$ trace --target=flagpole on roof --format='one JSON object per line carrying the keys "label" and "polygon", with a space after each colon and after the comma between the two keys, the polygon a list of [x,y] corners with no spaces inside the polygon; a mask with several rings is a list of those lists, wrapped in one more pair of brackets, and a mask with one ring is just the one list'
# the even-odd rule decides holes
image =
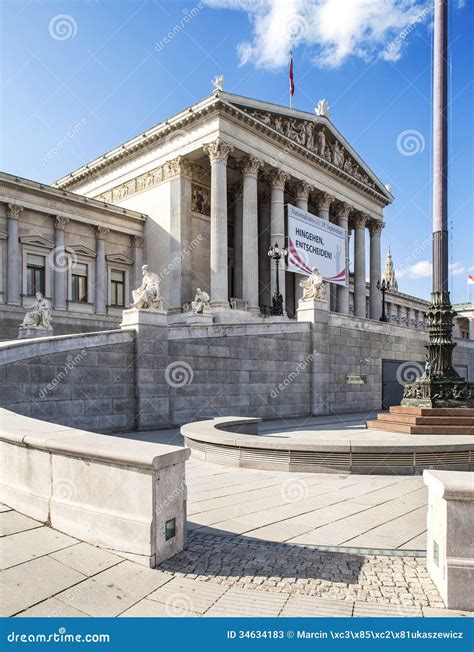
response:
{"label": "flagpole on roof", "polygon": [[290,110],[292,107],[292,100],[294,92],[294,87],[293,66],[293,61],[292,50],[290,50],[289,54],[290,58],[289,65],[289,100]]}

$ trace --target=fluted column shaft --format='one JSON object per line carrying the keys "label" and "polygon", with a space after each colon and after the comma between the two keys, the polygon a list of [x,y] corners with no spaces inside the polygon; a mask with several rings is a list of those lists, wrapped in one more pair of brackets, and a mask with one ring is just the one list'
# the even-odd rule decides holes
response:
{"label": "fluted column shaft", "polygon": [[228,245],[227,230],[228,226],[227,213],[227,160],[234,147],[218,138],[214,141],[204,146],[204,151],[209,155],[211,166],[211,215],[210,236],[211,244],[210,259],[211,283],[211,297],[212,305],[216,307],[228,307]]}
{"label": "fluted column shaft", "polygon": [[377,288],[377,284],[381,279],[381,232],[383,227],[383,223],[374,221],[369,223],[370,237],[370,318],[374,320],[380,320],[382,305],[382,298],[380,290]]}
{"label": "fluted column shaft", "polygon": [[243,204],[242,184],[239,183],[234,190],[234,256],[233,279],[234,284],[233,297],[243,299],[242,290],[243,254],[242,239]]}
{"label": "fluted column shaft", "polygon": [[[300,181],[296,187],[296,207],[307,212],[308,212],[309,193],[314,189],[311,185],[304,181]],[[294,274],[294,285],[295,307],[297,309],[299,300],[302,296],[303,290],[300,286],[300,281],[306,278],[305,275],[299,274]]]}
{"label": "fluted column shaft", "polygon": [[[290,176],[281,170],[277,170],[272,174],[271,181],[271,245],[277,243],[281,250],[285,245],[285,230],[284,207],[284,187]],[[286,305],[285,301],[286,295],[285,283],[286,263],[285,259],[282,257],[279,264],[279,289],[283,299],[286,313]],[[273,297],[276,290],[276,271],[275,262],[270,257],[271,273],[271,293]]]}
{"label": "fluted column shaft", "polygon": [[99,226],[96,230],[96,266],[95,271],[96,275],[95,282],[95,312],[98,314],[106,314],[106,309],[108,296],[107,287],[107,270],[105,250],[105,238],[110,230]]}
{"label": "fluted column shaft", "polygon": [[270,292],[271,282],[270,277],[271,271],[268,262],[268,253],[271,242],[270,238],[271,228],[271,212],[270,193],[266,192],[260,197],[259,206],[259,276],[260,284],[259,288],[260,296],[260,303],[266,306],[271,306],[271,297]]}
{"label": "fluted column shaft", "polygon": [[366,272],[365,249],[365,227],[367,219],[365,215],[357,215],[354,222],[355,227],[354,254],[355,259],[354,266],[355,277],[354,286],[354,308],[355,316],[359,317],[366,318]]}
{"label": "fluted column shaft", "polygon": [[[316,204],[318,217],[326,221],[329,221],[330,209],[331,205],[334,200],[334,197],[325,192],[323,192],[316,196]],[[325,284],[327,300],[328,304],[328,308],[331,309],[331,304],[335,305],[334,304],[336,297],[335,293],[336,291],[334,284],[327,282]]]}
{"label": "fluted column shaft", "polygon": [[259,313],[258,302],[258,207],[257,178],[259,169],[263,166],[262,162],[252,156],[248,156],[243,163],[243,210],[242,233],[242,249],[244,253],[244,261],[242,273],[242,287],[243,299],[247,301],[248,310]]}
{"label": "fluted column shaft", "polygon": [[65,247],[65,229],[70,219],[57,216],[55,220],[55,238],[54,261],[54,308],[58,310],[67,310],[67,285],[68,279],[67,275],[68,267],[68,262]]}
{"label": "fluted column shaft", "polygon": [[19,305],[21,302],[21,281],[22,277],[21,266],[21,258],[19,240],[19,217],[24,207],[10,203],[7,208],[7,303]]}
{"label": "fluted column shaft", "polygon": [[[337,222],[338,226],[344,229],[345,235],[344,243],[345,253],[345,262],[346,272],[348,276],[349,262],[349,215],[351,211],[351,205],[344,203],[339,206],[337,212]],[[350,308],[349,307],[349,279],[347,278],[347,286],[337,285],[337,312],[342,314],[349,315]]]}
{"label": "fluted column shaft", "polygon": [[[143,246],[144,242],[142,237],[138,236],[134,236],[132,240],[132,251],[134,264],[133,265],[133,277],[132,281],[133,285],[132,290],[140,287],[142,283],[143,275],[142,271],[143,261]],[[128,299],[131,301],[131,295]]]}

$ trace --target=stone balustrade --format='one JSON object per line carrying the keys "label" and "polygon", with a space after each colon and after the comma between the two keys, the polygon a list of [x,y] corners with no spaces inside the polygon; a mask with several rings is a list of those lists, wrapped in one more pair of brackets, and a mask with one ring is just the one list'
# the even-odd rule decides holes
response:
{"label": "stone balustrade", "polygon": [[2,462],[0,486],[0,500],[14,509],[40,521],[47,522],[55,529],[92,544],[109,549],[140,563],[153,567],[183,549],[186,530],[186,499],[185,462],[189,455],[189,449],[98,434],[79,430],[30,418],[0,409],[0,455]]}

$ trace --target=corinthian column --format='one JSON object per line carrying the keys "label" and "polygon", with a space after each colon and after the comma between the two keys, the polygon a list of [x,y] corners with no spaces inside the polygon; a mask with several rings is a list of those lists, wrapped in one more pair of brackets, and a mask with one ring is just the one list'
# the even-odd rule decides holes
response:
{"label": "corinthian column", "polygon": [[369,222],[370,242],[370,318],[374,320],[379,320],[381,315],[382,306],[381,305],[382,301],[381,292],[377,289],[377,284],[381,279],[381,233],[384,226],[383,222],[374,220]]}
{"label": "corinthian column", "polygon": [[[317,213],[319,218],[329,222],[329,213],[331,205],[334,202],[335,198],[326,192],[323,192],[317,195],[316,200]],[[329,310],[334,309],[334,304],[336,300],[336,296],[335,294],[336,290],[335,285],[327,282],[325,285],[328,307]]]}
{"label": "corinthian column", "polygon": [[355,217],[354,222],[355,227],[354,254],[355,259],[354,266],[355,277],[354,286],[354,308],[355,316],[366,318],[366,273],[365,250],[365,227],[367,220],[367,215],[360,214]]}
{"label": "corinthian column", "polygon": [[[271,175],[271,245],[277,243],[281,250],[285,245],[285,231],[284,208],[284,192],[285,184],[289,179],[289,175],[280,169],[276,169]],[[286,313],[286,306],[285,302],[286,294],[285,282],[286,262],[282,256],[279,265],[279,290],[283,298]],[[272,298],[276,290],[276,281],[275,262],[270,257],[271,291]]]}
{"label": "corinthian column", "polygon": [[7,209],[7,299],[7,303],[11,304],[20,305],[21,301],[21,258],[19,242],[19,226],[18,221],[20,215],[24,207],[13,204],[8,204]]}
{"label": "corinthian column", "polygon": [[[139,288],[142,283],[143,273],[142,275],[143,257],[143,249],[144,241],[141,236],[133,236],[132,239],[133,265],[133,289]],[[131,296],[127,298],[131,301]]]}
{"label": "corinthian column", "polygon": [[228,296],[228,269],[227,258],[228,254],[227,227],[227,160],[234,147],[218,137],[216,140],[203,146],[204,151],[208,154],[211,165],[211,221],[210,230],[211,248],[210,255],[211,281],[210,285],[212,305],[216,307],[229,307]]}
{"label": "corinthian column", "polygon": [[337,209],[337,223],[339,227],[343,228],[345,233],[344,244],[344,256],[346,272],[346,286],[338,285],[337,288],[337,312],[342,314],[349,315],[349,280],[348,276],[349,264],[349,227],[348,223],[349,215],[352,209],[350,205],[346,203],[341,203]]}
{"label": "corinthian column", "polygon": [[[300,181],[296,186],[296,207],[307,212],[308,212],[309,193],[314,189],[311,185],[304,181]],[[294,274],[294,278],[295,286],[294,290],[295,294],[295,311],[297,308],[299,299],[302,297],[303,291],[299,284],[301,280],[305,278],[305,276],[300,274]]]}
{"label": "corinthian column", "polygon": [[268,264],[268,252],[270,248],[271,218],[271,212],[270,193],[267,191],[260,196],[259,203],[259,255],[260,303],[266,306],[271,304],[270,288],[271,284],[270,277],[270,268]]}
{"label": "corinthian column", "polygon": [[108,294],[107,289],[107,270],[105,252],[105,238],[110,231],[108,228],[98,226],[96,229],[96,255],[95,278],[95,312],[98,314],[105,314],[106,310]]}
{"label": "corinthian column", "polygon": [[68,263],[65,248],[65,228],[69,222],[68,218],[56,216],[54,225],[55,229],[54,267],[54,308],[58,310],[67,310],[67,277]]}
{"label": "corinthian column", "polygon": [[242,278],[243,258],[242,235],[243,207],[243,190],[242,183],[238,183],[234,188],[234,281],[233,296],[240,299],[243,299],[242,290]]}
{"label": "corinthian column", "polygon": [[242,167],[243,173],[243,220],[242,227],[243,277],[242,281],[243,299],[247,301],[248,309],[252,312],[259,314],[259,306],[258,293],[259,289],[258,278],[258,208],[257,177],[259,169],[264,165],[261,161],[252,156],[248,156],[244,159]]}

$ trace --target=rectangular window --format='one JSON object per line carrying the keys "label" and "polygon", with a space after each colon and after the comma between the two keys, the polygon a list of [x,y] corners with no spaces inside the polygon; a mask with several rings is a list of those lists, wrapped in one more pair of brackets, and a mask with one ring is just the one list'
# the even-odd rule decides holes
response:
{"label": "rectangular window", "polygon": [[41,256],[28,254],[27,257],[27,295],[33,296],[37,293],[41,293],[45,296],[45,257]]}
{"label": "rectangular window", "polygon": [[71,293],[72,301],[77,302],[87,302],[88,294],[88,270],[86,264],[77,263],[73,266],[72,273],[72,291]]}
{"label": "rectangular window", "polygon": [[125,272],[118,270],[111,270],[111,306],[125,307]]}

